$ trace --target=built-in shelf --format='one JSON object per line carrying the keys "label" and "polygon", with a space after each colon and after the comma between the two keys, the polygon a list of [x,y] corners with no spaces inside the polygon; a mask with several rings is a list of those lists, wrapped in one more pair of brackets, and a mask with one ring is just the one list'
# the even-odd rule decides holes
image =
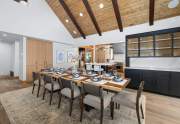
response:
{"label": "built-in shelf", "polygon": [[148,57],[148,56],[150,57],[154,56],[157,57],[168,57],[173,56],[177,57],[178,55],[180,58],[180,28],[176,28],[174,29],[169,29],[160,31],[156,31],[139,34],[136,34],[127,36],[127,57]]}
{"label": "built-in shelf", "polygon": [[168,49],[172,49],[172,47],[163,47],[159,48],[154,48],[157,50]]}

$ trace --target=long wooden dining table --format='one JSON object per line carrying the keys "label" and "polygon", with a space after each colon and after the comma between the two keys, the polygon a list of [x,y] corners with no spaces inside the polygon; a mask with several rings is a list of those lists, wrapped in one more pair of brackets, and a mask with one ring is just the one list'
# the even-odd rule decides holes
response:
{"label": "long wooden dining table", "polygon": [[112,77],[106,77],[102,75],[99,75],[103,78],[101,79],[103,80],[95,82],[91,80],[91,76],[87,74],[83,74],[79,76],[81,77],[75,78],[74,78],[72,74],[69,72],[64,73],[60,74],[62,73],[50,72],[40,72],[41,75],[48,75],[55,79],[63,78],[69,80],[73,80],[74,83],[76,83],[76,85],[81,86],[83,82],[84,83],[90,83],[101,87],[106,90],[113,92],[117,92],[116,93],[121,91],[125,88],[126,88],[130,81],[131,80],[127,78],[123,78],[121,82],[117,82],[113,81]]}

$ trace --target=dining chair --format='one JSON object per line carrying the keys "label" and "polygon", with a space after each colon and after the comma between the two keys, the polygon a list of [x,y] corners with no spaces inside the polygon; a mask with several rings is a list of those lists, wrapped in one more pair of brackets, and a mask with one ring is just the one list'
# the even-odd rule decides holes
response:
{"label": "dining chair", "polygon": [[76,83],[73,82],[73,80],[68,80],[64,78],[59,78],[59,81],[61,86],[61,90],[59,94],[59,101],[58,108],[60,108],[61,101],[61,97],[64,96],[70,100],[70,105],[69,116],[71,116],[73,105],[73,101],[76,99],[80,97],[80,90],[78,86],[74,84]]}
{"label": "dining chair", "polygon": [[111,98],[115,95],[112,93],[108,93],[104,91],[103,90],[101,87],[88,83],[84,83],[82,86],[81,91],[81,110],[80,121],[82,122],[83,111],[84,109],[84,104],[85,104],[101,111],[100,120],[100,124],[104,123],[103,122],[103,113],[105,108],[107,108],[111,101]]}
{"label": "dining chair", "polygon": [[101,73],[105,70],[99,65],[94,65],[94,71],[100,73],[98,74],[103,74]]}
{"label": "dining chair", "polygon": [[[124,106],[134,109],[136,109],[137,119],[138,119],[138,123],[141,124],[140,111],[141,109],[142,119],[144,119],[145,110],[144,110],[143,109],[143,104],[145,104],[144,101],[145,103],[145,99],[146,99],[144,95],[142,95],[142,93],[144,86],[144,82],[143,80],[140,84],[136,95],[134,93],[127,91],[123,91],[119,93],[112,98],[111,105],[111,116],[113,120],[114,116],[114,104],[117,103]],[[145,109],[145,106],[144,108]]]}
{"label": "dining chair", "polygon": [[36,85],[38,87],[37,96],[38,98],[39,96],[39,94],[41,86],[44,86],[44,81],[41,77],[41,75],[37,72],[32,72],[33,84],[32,95],[34,93],[34,89]]}
{"label": "dining chair", "polygon": [[53,79],[52,77],[48,75],[44,75],[44,81],[45,83],[44,87],[43,100],[44,100],[46,92],[47,91],[49,91],[50,95],[50,100],[49,105],[51,105],[52,101],[53,93],[58,92],[60,92],[60,85],[58,81]]}

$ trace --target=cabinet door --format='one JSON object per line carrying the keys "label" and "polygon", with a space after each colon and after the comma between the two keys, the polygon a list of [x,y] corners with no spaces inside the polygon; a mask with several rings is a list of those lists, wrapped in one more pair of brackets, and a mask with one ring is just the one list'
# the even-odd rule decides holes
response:
{"label": "cabinet door", "polygon": [[172,72],[170,75],[169,90],[169,95],[176,96],[176,97],[180,97],[180,72]]}
{"label": "cabinet door", "polygon": [[156,89],[158,93],[167,95],[168,94],[169,86],[170,76],[170,72],[162,71],[157,71],[156,74],[156,79],[157,87],[156,88],[158,89]]}
{"label": "cabinet door", "polygon": [[30,66],[27,66],[27,71],[26,69],[27,72],[26,73],[27,81],[32,81],[33,80],[32,76],[32,72],[36,72],[37,71],[37,67],[32,65],[28,65]]}
{"label": "cabinet door", "polygon": [[52,67],[53,65],[53,47],[51,42],[47,42],[46,45],[46,61],[45,59],[46,63],[47,68],[48,67]]}
{"label": "cabinet door", "polygon": [[151,70],[143,70],[142,75],[142,79],[145,83],[144,86],[144,90],[147,91],[155,92],[156,90],[156,82],[155,75],[155,71]]}
{"label": "cabinet door", "polygon": [[126,78],[130,78],[131,80],[131,81],[128,86],[130,88],[137,89],[138,88],[141,81],[142,70],[141,72],[141,70],[131,69],[125,69],[125,76]]}

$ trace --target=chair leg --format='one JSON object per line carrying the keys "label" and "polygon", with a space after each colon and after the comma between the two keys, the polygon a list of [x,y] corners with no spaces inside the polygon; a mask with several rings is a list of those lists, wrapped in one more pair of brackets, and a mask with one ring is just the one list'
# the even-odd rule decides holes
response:
{"label": "chair leg", "polygon": [[111,101],[110,105],[111,109],[110,107],[111,111],[110,109],[111,113],[111,117],[113,121],[114,117],[114,103],[115,102]]}
{"label": "chair leg", "polygon": [[141,109],[142,119],[144,119],[144,114],[142,105],[141,104]]}
{"label": "chair leg", "polygon": [[103,112],[104,108],[102,106],[101,108],[101,113],[100,120],[100,124],[103,124]]}
{"label": "chair leg", "polygon": [[73,99],[71,97],[70,102],[70,107],[69,116],[71,116],[72,112],[73,103]]}
{"label": "chair leg", "polygon": [[33,84],[32,94],[33,94],[35,86],[35,84]]}
{"label": "chair leg", "polygon": [[103,118],[104,106],[104,102],[101,98],[101,113],[100,120],[100,124],[103,124]]}
{"label": "chair leg", "polygon": [[46,92],[46,88],[44,88],[43,99],[44,100]]}
{"label": "chair leg", "polygon": [[138,122],[138,124],[141,124],[140,114],[139,111],[139,107],[136,107],[136,111]]}
{"label": "chair leg", "polygon": [[40,89],[41,86],[39,84],[38,88],[37,97],[39,97],[39,93]]}
{"label": "chair leg", "polygon": [[61,100],[61,96],[62,98],[61,92],[59,92],[59,99],[58,108],[60,108]]}
{"label": "chair leg", "polygon": [[82,120],[84,108],[83,98],[81,98],[81,103],[80,101],[81,105],[80,104],[81,108],[81,112],[80,117],[80,122],[82,122]]}
{"label": "chair leg", "polygon": [[54,91],[51,91],[50,96],[50,100],[49,104],[50,106],[52,102],[53,92]]}

